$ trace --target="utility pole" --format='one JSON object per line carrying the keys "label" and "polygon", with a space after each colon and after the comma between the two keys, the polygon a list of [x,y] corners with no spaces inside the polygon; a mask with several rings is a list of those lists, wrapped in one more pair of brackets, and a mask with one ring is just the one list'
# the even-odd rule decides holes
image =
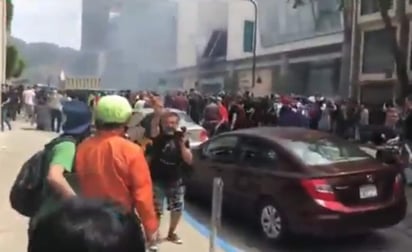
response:
{"label": "utility pole", "polygon": [[[0,30],[1,28],[0,35],[0,78],[1,84],[0,91],[2,91],[3,85],[6,81],[6,55],[7,33],[7,1],[10,1],[8,0],[0,0],[1,1],[0,6],[0,14],[1,18],[0,23]],[[2,121],[1,112],[0,114],[0,122]],[[0,96],[0,104],[3,102]]]}

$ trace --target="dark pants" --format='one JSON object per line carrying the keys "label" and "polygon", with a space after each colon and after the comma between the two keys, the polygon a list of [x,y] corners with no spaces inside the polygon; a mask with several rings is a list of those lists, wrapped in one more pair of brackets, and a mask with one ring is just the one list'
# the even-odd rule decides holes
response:
{"label": "dark pants", "polygon": [[8,112],[6,108],[2,108],[1,111],[2,115],[1,113],[2,118],[1,121],[2,119],[1,126],[1,131],[4,131],[4,125],[5,123],[8,127],[10,131],[12,129],[9,118]]}
{"label": "dark pants", "polygon": [[11,103],[9,106],[9,112],[8,110],[9,116],[11,119],[11,120],[15,121],[17,116],[18,108],[19,105],[16,103]]}
{"label": "dark pants", "polygon": [[60,110],[56,109],[51,109],[51,128],[53,132],[55,132],[59,133],[61,129],[62,119],[62,112]]}

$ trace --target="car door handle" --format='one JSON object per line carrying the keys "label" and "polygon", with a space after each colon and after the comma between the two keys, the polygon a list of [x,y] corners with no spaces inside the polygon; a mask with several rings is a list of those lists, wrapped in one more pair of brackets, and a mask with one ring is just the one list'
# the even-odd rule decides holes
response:
{"label": "car door handle", "polygon": [[218,166],[211,166],[211,168],[219,172],[223,171],[223,168],[222,168]]}

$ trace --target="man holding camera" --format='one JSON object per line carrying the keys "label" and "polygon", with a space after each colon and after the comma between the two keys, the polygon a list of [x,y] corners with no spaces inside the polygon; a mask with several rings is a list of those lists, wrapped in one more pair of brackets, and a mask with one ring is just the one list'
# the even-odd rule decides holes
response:
{"label": "man holding camera", "polygon": [[163,212],[163,205],[165,198],[167,202],[167,208],[171,214],[169,231],[167,237],[168,240],[177,244],[182,244],[182,241],[176,233],[176,229],[182,214],[184,202],[184,193],[185,189],[183,181],[187,171],[191,169],[192,157],[192,153],[189,147],[189,142],[187,138],[185,129],[178,129],[180,119],[178,114],[170,111],[164,111],[162,102],[156,97],[151,97],[151,102],[155,111],[151,122],[150,135],[152,139],[152,145],[149,151],[151,173],[154,186],[155,202],[159,219]]}

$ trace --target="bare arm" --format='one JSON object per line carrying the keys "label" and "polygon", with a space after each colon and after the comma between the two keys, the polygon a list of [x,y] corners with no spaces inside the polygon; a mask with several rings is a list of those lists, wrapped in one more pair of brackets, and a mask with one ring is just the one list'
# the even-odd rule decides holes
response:
{"label": "bare arm", "polygon": [[192,164],[193,158],[192,152],[188,146],[187,145],[187,141],[181,141],[180,146],[181,144],[181,153],[183,161],[187,164],[190,165]]}
{"label": "bare arm", "polygon": [[155,114],[153,118],[152,117],[151,126],[150,137],[152,138],[156,138],[160,133],[160,114]]}
{"label": "bare arm", "polygon": [[50,168],[47,178],[47,180],[52,189],[65,199],[75,196],[76,194],[70,185],[67,181],[63,174],[64,173],[64,169],[62,166],[58,165],[52,165]]}
{"label": "bare arm", "polygon": [[152,118],[151,125],[150,137],[153,138],[157,137],[160,133],[160,118],[163,111],[163,104],[158,97],[153,97],[152,95],[150,102],[154,108],[154,117]]}
{"label": "bare arm", "polygon": [[158,222],[155,211],[153,198],[153,189],[151,177],[148,165],[146,161],[142,150],[140,148],[131,152],[133,156],[129,162],[129,179],[131,179],[131,186],[132,184],[131,193],[133,200],[134,206],[141,220],[147,236],[150,237],[155,233],[158,228]]}
{"label": "bare arm", "polygon": [[57,193],[63,198],[69,198],[75,196],[76,194],[64,176],[64,172],[70,172],[72,171],[74,159],[76,148],[75,144],[70,142],[64,142],[56,145],[53,149],[53,156],[51,160],[50,165],[49,171],[47,176],[47,180],[52,189]]}

